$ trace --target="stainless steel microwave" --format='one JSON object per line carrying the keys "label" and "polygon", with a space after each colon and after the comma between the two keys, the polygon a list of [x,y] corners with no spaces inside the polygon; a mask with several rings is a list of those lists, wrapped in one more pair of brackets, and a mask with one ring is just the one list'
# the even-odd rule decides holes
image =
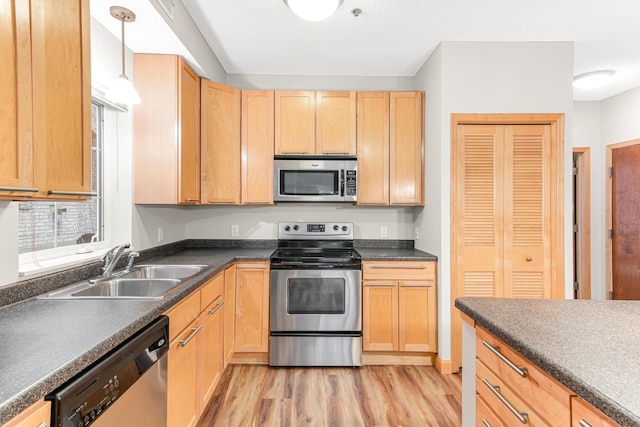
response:
{"label": "stainless steel microwave", "polygon": [[357,161],[354,157],[298,156],[276,156],[274,160],[274,202],[346,202],[355,203],[357,199]]}

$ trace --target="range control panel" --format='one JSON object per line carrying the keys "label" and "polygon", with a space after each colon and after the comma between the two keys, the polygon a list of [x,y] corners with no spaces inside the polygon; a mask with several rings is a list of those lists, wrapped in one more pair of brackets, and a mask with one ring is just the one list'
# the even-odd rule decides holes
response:
{"label": "range control panel", "polygon": [[278,238],[281,240],[309,240],[313,239],[336,240],[353,240],[354,223],[336,222],[327,223],[323,222],[283,222],[278,224]]}

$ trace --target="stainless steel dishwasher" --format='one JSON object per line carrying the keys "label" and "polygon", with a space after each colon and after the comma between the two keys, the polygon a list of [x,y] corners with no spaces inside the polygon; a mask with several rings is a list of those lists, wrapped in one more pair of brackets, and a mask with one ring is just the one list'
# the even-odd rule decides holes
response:
{"label": "stainless steel dishwasher", "polygon": [[52,426],[62,427],[111,426],[125,427],[132,426],[166,426],[167,404],[167,353],[169,346],[168,317],[161,316],[135,335],[46,397],[52,401]]}

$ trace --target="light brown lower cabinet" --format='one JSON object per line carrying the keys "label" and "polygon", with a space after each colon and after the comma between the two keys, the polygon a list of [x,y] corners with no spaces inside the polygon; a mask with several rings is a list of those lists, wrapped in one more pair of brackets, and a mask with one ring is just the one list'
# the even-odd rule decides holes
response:
{"label": "light brown lower cabinet", "polygon": [[236,291],[235,336],[234,345],[235,353],[266,353],[269,349],[269,276],[270,267],[268,262],[243,262],[236,265]]}
{"label": "light brown lower cabinet", "polygon": [[600,411],[578,396],[572,396],[571,401],[571,427],[619,427],[619,424],[615,422]]}
{"label": "light brown lower cabinet", "polygon": [[223,373],[224,314],[224,272],[221,272],[203,286],[167,312],[170,319],[170,347],[168,355],[168,383],[167,406],[168,426],[195,426]]}
{"label": "light brown lower cabinet", "polygon": [[51,422],[51,402],[42,400],[37,402],[12,419],[2,426],[4,427],[49,427]]}
{"label": "light brown lower cabinet", "polygon": [[224,351],[223,364],[225,370],[234,354],[235,312],[235,297],[236,293],[235,289],[236,285],[236,265],[231,266],[226,268],[224,274],[224,297],[226,306],[224,309]]}

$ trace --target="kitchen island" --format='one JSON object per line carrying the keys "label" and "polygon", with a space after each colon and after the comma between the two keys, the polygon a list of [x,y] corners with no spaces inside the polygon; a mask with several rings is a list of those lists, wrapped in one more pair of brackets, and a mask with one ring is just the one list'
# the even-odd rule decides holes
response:
{"label": "kitchen island", "polygon": [[475,358],[476,346],[473,326],[481,327],[516,351],[569,390],[571,394],[579,396],[622,426],[640,426],[640,330],[636,327],[640,321],[640,301],[543,300],[484,298],[463,297],[456,299],[455,306],[468,317],[464,323],[463,338],[463,426],[475,425]]}

